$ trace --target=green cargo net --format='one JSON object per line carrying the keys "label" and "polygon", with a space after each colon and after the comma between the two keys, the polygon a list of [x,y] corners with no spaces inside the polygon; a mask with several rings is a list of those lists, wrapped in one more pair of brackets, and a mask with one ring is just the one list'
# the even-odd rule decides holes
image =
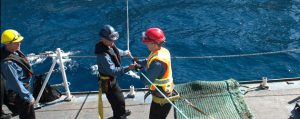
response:
{"label": "green cargo net", "polygon": [[[239,85],[237,81],[232,79],[224,81],[196,81],[184,84],[176,85],[176,89],[183,99],[184,97],[193,104],[204,113],[201,113],[196,110],[185,101],[182,99],[175,101],[175,105],[180,108],[183,113],[190,119],[246,119],[250,119],[254,118],[246,104],[243,98],[243,96],[239,90]],[[185,119],[180,113],[176,112],[177,119]]]}

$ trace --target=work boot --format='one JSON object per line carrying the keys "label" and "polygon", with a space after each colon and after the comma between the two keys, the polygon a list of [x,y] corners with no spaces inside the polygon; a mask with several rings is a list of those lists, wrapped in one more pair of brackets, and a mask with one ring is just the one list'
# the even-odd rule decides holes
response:
{"label": "work boot", "polygon": [[11,119],[11,114],[9,114],[1,113],[1,119]]}
{"label": "work boot", "polygon": [[131,111],[129,110],[125,110],[125,114],[119,117],[110,117],[107,119],[127,119],[127,115],[128,117],[131,113]]}
{"label": "work boot", "polygon": [[132,113],[131,112],[130,110],[125,110],[125,114],[123,115],[128,116]]}

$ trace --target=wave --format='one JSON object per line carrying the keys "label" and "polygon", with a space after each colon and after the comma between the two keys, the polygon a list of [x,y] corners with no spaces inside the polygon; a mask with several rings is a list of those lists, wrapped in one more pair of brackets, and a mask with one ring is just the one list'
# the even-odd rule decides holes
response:
{"label": "wave", "polygon": [[294,5],[291,6],[291,10],[290,10],[289,14],[295,21],[299,22],[300,20],[300,0],[295,0],[293,1]]}
{"label": "wave", "polygon": [[[34,54],[36,53],[31,53],[27,54],[27,58],[32,66],[35,65],[43,63],[47,58],[53,58],[51,59],[55,58],[56,54],[55,52],[51,51],[45,51],[44,53]],[[80,53],[80,51],[75,51],[63,52],[63,50],[61,55],[65,57],[63,60],[65,62],[72,62],[72,60],[71,59],[66,56],[68,56]],[[58,59],[56,60],[57,64],[59,62]]]}

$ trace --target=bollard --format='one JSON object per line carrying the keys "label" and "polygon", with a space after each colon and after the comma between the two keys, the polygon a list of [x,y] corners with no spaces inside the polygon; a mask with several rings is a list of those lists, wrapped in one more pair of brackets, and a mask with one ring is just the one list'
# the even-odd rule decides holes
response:
{"label": "bollard", "polygon": [[132,84],[130,87],[130,91],[128,95],[127,94],[127,98],[134,98],[135,97],[135,93],[134,86]]}

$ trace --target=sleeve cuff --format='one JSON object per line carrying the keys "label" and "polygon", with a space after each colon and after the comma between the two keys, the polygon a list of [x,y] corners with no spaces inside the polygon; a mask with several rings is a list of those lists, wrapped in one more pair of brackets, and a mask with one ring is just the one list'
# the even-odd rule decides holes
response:
{"label": "sleeve cuff", "polygon": [[30,101],[34,100],[34,98],[30,93],[29,96],[24,97],[24,100],[27,102],[32,102]]}

